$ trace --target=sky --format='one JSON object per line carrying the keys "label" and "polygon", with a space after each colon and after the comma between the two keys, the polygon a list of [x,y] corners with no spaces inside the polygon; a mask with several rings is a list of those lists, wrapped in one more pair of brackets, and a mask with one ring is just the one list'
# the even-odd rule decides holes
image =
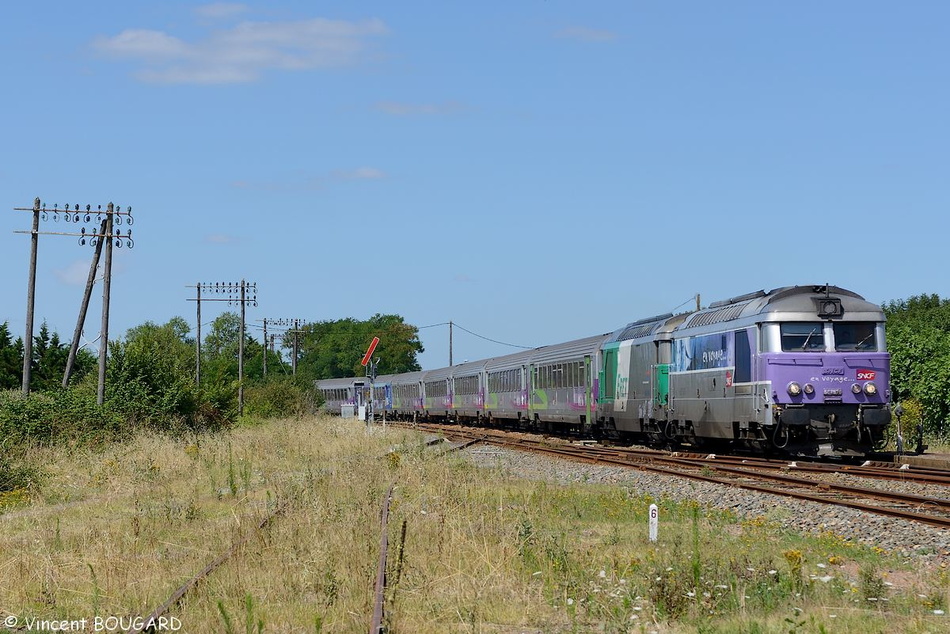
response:
{"label": "sky", "polygon": [[[25,333],[30,247],[30,208],[33,203],[132,206],[134,248],[115,249],[112,274],[109,339],[122,338],[130,327],[182,317],[196,327],[195,284],[245,281],[256,284],[258,304],[245,310],[249,332],[260,339],[263,319],[333,320],[395,313],[420,329],[424,370],[448,365],[450,320],[456,364],[612,331],[632,321],[730,297],[789,285],[834,283],[879,304],[924,293],[950,297],[945,255],[950,197],[950,3],[934,1],[675,2],[531,0],[475,3],[279,0],[254,3],[59,1],[5,5],[0,31],[2,137],[0,262],[7,281],[0,312],[15,337]],[[72,338],[93,251],[69,236],[41,235],[38,248],[35,324]],[[96,351],[102,312],[101,284],[96,284],[82,341]],[[202,332],[221,312],[239,310],[225,302],[202,302]],[[63,232],[73,227],[50,217],[40,231]]]}

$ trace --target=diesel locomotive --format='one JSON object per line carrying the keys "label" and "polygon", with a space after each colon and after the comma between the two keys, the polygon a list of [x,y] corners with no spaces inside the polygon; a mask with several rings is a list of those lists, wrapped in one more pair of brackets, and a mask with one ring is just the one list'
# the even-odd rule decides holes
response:
{"label": "diesel locomotive", "polygon": [[318,381],[328,411],[339,413],[342,407],[368,406],[391,419],[456,421],[463,424],[510,427],[543,432],[565,432],[666,446],[687,445],[707,450],[734,448],[793,455],[862,455],[883,448],[891,420],[889,370],[882,309],[855,293],[833,285],[785,287],[752,293],[717,302],[699,310],[640,319],[613,332],[503,356],[428,371],[380,376],[374,380],[349,378]]}

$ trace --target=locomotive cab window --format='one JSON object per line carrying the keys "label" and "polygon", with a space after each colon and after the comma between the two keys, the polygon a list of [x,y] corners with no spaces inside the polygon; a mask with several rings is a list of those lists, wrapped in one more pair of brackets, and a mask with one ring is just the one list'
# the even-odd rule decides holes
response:
{"label": "locomotive cab window", "polygon": [[782,351],[789,352],[825,352],[825,346],[823,328],[823,322],[788,322],[781,324],[781,341]]}
{"label": "locomotive cab window", "polygon": [[853,322],[851,323],[835,323],[833,327],[835,343],[835,350],[840,351],[868,351],[877,350],[876,331],[876,323],[861,323]]}

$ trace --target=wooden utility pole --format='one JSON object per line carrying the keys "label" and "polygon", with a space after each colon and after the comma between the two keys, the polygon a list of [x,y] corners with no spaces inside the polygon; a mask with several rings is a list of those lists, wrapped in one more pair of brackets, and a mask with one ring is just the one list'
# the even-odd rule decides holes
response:
{"label": "wooden utility pole", "polygon": [[[107,239],[105,244],[102,316],[101,324],[98,378],[97,402],[100,406],[104,403],[106,368],[108,346],[109,310],[111,291],[111,276],[113,244],[111,239]],[[113,219],[113,204],[109,202],[107,216],[104,222],[107,226],[106,235],[112,235]]]}
{"label": "wooden utility pole", "polygon": [[[196,378],[200,381],[200,305],[202,301],[226,301],[230,304],[240,303],[240,325],[238,363],[239,376],[238,399],[238,412],[239,416],[243,415],[244,396],[243,383],[245,324],[245,309],[247,304],[258,305],[256,283],[249,283],[242,279],[240,283],[199,283],[194,286],[197,290],[197,298],[188,298],[188,301],[196,301],[197,305],[198,331],[198,348]],[[202,291],[221,294],[227,294],[228,298],[202,298]]]}
{"label": "wooden utility pole", "polygon": [[[132,208],[128,207],[124,212],[120,206],[109,203],[105,212],[100,204],[94,212],[88,203],[82,211],[77,203],[72,209],[66,204],[61,210],[58,205],[48,208],[41,204],[41,199],[35,198],[33,208],[15,208],[17,211],[33,211],[32,231],[17,231],[13,233],[31,233],[31,251],[27,306],[26,331],[24,339],[23,394],[30,393],[38,238],[39,234],[77,237],[81,246],[89,242],[96,250],[91,268],[63,380],[64,387],[68,385],[78,348],[92,287],[95,280],[95,273],[104,240],[106,251],[103,304],[103,330],[100,345],[98,400],[100,406],[104,401],[105,368],[108,340],[108,319],[110,296],[112,246],[134,248],[131,228],[124,235],[121,229],[113,229],[113,225],[122,225],[124,216],[128,225],[133,225]],[[78,225],[91,223],[93,218],[102,225],[98,231],[81,226],[80,231],[62,232],[39,232],[40,217],[45,221],[51,213],[57,222],[64,213],[64,222]]]}
{"label": "wooden utility pole", "polygon": [[22,390],[24,395],[28,395],[30,390],[32,359],[33,329],[37,257],[40,213],[40,200],[37,196],[34,201],[31,237],[31,251],[29,273],[26,324],[26,333],[24,339],[24,359],[22,377]]}
{"label": "wooden utility pole", "polygon": [[[104,237],[95,237],[95,251],[92,259],[75,331],[72,341],[62,384],[63,388],[67,388],[75,362],[92,292],[99,262],[101,255]],[[107,228],[107,220],[102,220],[99,236],[105,236]]]}

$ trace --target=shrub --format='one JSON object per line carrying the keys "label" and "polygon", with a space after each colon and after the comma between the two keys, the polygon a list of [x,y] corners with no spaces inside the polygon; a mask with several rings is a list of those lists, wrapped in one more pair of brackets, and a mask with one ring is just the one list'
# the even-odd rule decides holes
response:
{"label": "shrub", "polygon": [[281,376],[256,385],[251,385],[245,389],[245,404],[244,411],[245,415],[266,418],[300,416],[315,411],[315,404],[312,391],[307,389],[290,377]]}

